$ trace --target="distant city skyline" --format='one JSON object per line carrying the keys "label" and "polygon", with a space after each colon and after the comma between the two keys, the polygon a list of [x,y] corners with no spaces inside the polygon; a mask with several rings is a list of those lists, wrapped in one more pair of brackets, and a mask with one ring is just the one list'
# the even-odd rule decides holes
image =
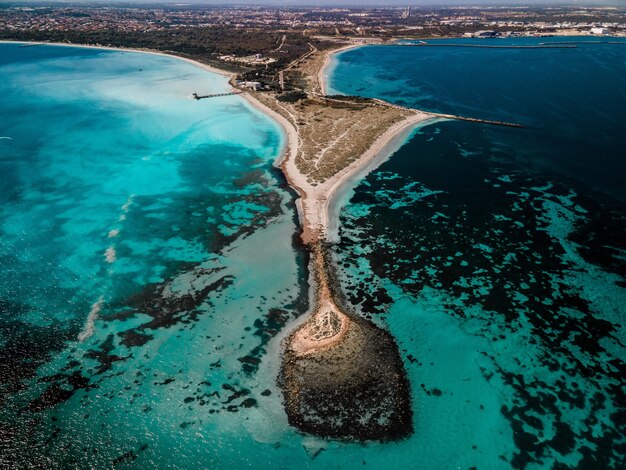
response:
{"label": "distant city skyline", "polygon": [[[490,6],[494,7],[501,6],[548,6],[552,5],[567,6],[626,6],[626,0],[499,0],[495,1],[479,0],[392,0],[388,1],[382,0],[187,0],[183,1],[167,0],[110,0],[105,2],[101,0],[20,0],[6,3],[57,3],[80,4],[94,4],[103,5],[112,3],[125,4],[148,4],[199,5],[204,4],[214,6],[255,6],[314,7],[319,6],[330,7],[334,6],[341,7],[395,7],[410,6],[415,7],[426,6],[430,7],[437,6],[479,6],[483,7]],[[5,2],[0,0],[0,4]]]}

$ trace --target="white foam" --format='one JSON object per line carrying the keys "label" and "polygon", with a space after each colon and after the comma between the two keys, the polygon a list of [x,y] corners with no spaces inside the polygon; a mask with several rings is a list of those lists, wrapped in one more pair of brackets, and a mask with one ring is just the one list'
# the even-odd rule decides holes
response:
{"label": "white foam", "polygon": [[11,137],[5,136],[0,136],[0,140],[14,140]]}
{"label": "white foam", "polygon": [[95,330],[95,324],[104,301],[103,296],[100,296],[97,302],[92,305],[91,309],[86,321],[85,325],[83,329],[79,334],[77,338],[79,342],[82,342],[91,336],[92,336]]}
{"label": "white foam", "polygon": [[120,230],[118,229],[113,229],[108,232],[108,238],[113,238],[118,236],[120,232]]}
{"label": "white foam", "polygon": [[116,261],[117,260],[115,247],[112,245],[107,248],[104,254],[105,258],[105,259],[108,263],[112,263]]}
{"label": "white foam", "polygon": [[136,195],[132,194],[128,197],[128,198],[126,202],[121,208],[126,214],[133,202],[134,196]]}

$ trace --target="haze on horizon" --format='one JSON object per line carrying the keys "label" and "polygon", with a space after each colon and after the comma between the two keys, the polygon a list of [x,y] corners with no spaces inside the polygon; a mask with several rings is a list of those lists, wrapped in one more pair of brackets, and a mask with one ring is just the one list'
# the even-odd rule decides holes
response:
{"label": "haze on horizon", "polygon": [[483,7],[512,6],[614,6],[626,6],[626,0],[495,0],[365,0],[184,0],[180,1],[172,0],[111,0],[107,1],[95,0],[19,0],[11,3],[61,3],[78,4],[91,3],[99,5],[114,3],[133,4],[153,4],[157,3],[183,5],[188,4],[200,5],[259,6],[309,7],[322,6],[355,7],[368,7],[433,6],[479,6]]}

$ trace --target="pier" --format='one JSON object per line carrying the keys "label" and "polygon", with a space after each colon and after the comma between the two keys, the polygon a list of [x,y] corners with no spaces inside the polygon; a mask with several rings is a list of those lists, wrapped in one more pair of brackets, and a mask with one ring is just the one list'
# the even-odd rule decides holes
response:
{"label": "pier", "polygon": [[237,90],[237,91],[222,93],[217,94],[199,95],[195,92],[192,94],[193,99],[198,100],[212,98],[220,97],[224,96],[235,95],[243,93],[242,91]]}

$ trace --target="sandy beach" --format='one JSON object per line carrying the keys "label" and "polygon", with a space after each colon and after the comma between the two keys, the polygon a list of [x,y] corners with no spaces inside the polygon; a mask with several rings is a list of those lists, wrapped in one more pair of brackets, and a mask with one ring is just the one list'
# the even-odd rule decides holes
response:
{"label": "sandy beach", "polygon": [[388,129],[380,136],[366,152],[348,166],[320,184],[313,185],[295,164],[295,155],[297,154],[300,138],[297,130],[288,120],[256,99],[250,92],[242,94],[251,104],[277,121],[282,127],[287,138],[286,147],[276,163],[283,171],[290,185],[300,196],[298,208],[303,230],[302,238],[305,244],[313,243],[319,240],[326,240],[330,227],[336,228],[338,221],[334,220],[338,215],[339,208],[337,201],[345,189],[349,189],[370,172],[381,164],[403,145],[406,138],[415,127],[436,119],[430,114],[417,112]]}

